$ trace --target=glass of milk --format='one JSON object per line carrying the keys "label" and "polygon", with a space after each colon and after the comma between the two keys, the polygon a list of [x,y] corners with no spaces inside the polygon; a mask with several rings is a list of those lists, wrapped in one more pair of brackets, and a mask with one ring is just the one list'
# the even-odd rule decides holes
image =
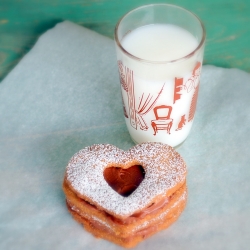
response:
{"label": "glass of milk", "polygon": [[181,144],[187,137],[191,129],[194,119],[198,95],[205,40],[205,32],[204,27],[199,18],[195,15],[187,10],[177,6],[166,4],[153,4],[140,7],[131,11],[121,18],[115,29],[115,39],[123,105],[124,114],[127,127],[132,139],[136,143],[148,142],[148,141],[165,143],[175,147]]}

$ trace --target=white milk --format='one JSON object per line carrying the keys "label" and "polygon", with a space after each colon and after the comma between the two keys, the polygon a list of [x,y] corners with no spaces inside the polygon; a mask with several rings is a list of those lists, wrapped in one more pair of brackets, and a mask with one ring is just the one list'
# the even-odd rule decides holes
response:
{"label": "white milk", "polygon": [[157,61],[154,63],[136,59],[126,54],[117,46],[117,53],[124,109],[125,120],[130,134],[132,138],[135,142],[140,143],[147,141],[155,141],[167,143],[172,146],[176,146],[183,142],[189,134],[193,121],[198,92],[202,53],[177,62],[168,62],[185,57],[194,51],[198,45],[196,38],[189,32],[177,26],[168,24],[155,24],[141,27],[134,30],[126,35],[121,42],[124,49],[135,57],[150,61]]}
{"label": "white milk", "polygon": [[170,61],[178,59],[183,57],[189,54],[194,51],[198,44],[194,36],[189,32],[178,26],[169,24],[157,24],[155,25],[149,25],[143,26],[134,30],[125,36],[122,40],[122,47],[126,50],[131,54],[139,58],[152,61]]}

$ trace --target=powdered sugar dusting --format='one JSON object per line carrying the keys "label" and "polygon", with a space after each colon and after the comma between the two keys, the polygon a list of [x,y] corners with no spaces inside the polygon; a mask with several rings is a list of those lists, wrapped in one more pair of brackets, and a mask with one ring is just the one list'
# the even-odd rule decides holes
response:
{"label": "powdered sugar dusting", "polygon": [[[98,204],[103,209],[109,213],[125,217],[129,216],[151,204],[155,197],[165,195],[167,191],[175,186],[176,184],[185,180],[186,171],[186,167],[184,162],[180,155],[171,147],[165,144],[159,143],[143,143],[136,146],[127,151],[123,151],[112,145],[108,144],[96,144],[85,148],[81,150],[72,157],[66,169],[66,178],[71,185],[77,192]],[[129,167],[135,161],[145,169],[145,177],[137,189],[129,197],[123,197],[111,188],[105,180],[103,174],[104,169],[108,166]]]}

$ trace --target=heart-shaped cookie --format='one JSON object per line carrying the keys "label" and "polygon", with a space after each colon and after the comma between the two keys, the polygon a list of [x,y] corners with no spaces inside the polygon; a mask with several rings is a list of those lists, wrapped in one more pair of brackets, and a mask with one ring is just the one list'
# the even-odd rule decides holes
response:
{"label": "heart-shaped cookie", "polygon": [[[72,191],[79,197],[100,209],[118,218],[123,219],[132,215],[151,205],[156,203],[164,197],[169,197],[185,183],[186,173],[186,166],[180,155],[171,147],[162,143],[144,143],[135,146],[128,151],[124,151],[112,145],[106,144],[97,144],[84,148],[72,157],[66,169],[65,181]],[[123,169],[128,169],[134,165],[141,166],[145,172],[145,176],[140,185],[136,185],[137,188],[127,197],[122,196],[109,185],[105,179],[104,174],[107,169],[111,167],[115,167]]]}
{"label": "heart-shaped cookie", "polygon": [[98,237],[106,239],[125,247],[132,247],[141,241],[157,232],[170,226],[179,216],[185,207],[187,196],[187,191],[185,182],[186,172],[186,167],[184,162],[178,153],[171,147],[161,143],[143,143],[134,147],[127,151],[123,151],[112,145],[103,144],[90,146],[85,148],[74,155],[67,166],[63,187],[65,193],[68,210],[77,221],[83,224],[85,229]]}

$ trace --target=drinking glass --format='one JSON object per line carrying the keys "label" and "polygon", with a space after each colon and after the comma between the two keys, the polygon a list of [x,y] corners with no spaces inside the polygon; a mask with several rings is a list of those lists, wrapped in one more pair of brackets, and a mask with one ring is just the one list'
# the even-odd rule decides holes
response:
{"label": "drinking glass", "polygon": [[[199,88],[205,40],[205,30],[203,24],[197,16],[184,8],[178,6],[167,4],[153,4],[140,7],[133,10],[124,15],[117,24],[115,30],[115,39],[124,115],[127,127],[132,139],[136,143],[149,142],[162,142],[174,147],[180,145],[187,137],[191,129],[194,119]],[[161,29],[168,28],[166,36],[169,36],[166,41],[162,37]],[[178,53],[184,49],[184,54]],[[144,46],[148,46],[144,51]],[[190,44],[191,39],[193,43]]]}

